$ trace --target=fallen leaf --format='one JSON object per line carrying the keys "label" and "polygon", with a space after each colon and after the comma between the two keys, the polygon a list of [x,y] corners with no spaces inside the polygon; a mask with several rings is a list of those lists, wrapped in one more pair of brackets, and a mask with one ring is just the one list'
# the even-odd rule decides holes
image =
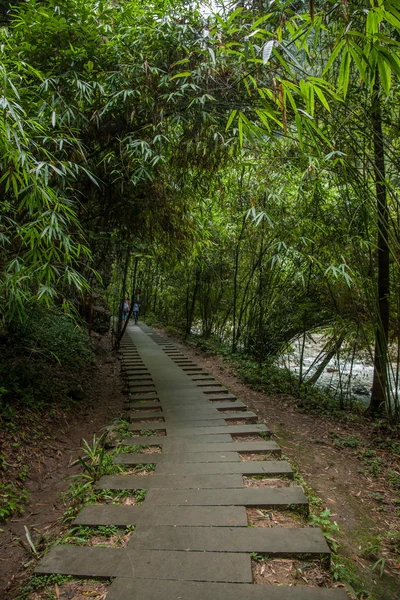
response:
{"label": "fallen leaf", "polygon": [[55,583],[55,591],[57,599],[58,600],[60,599],[60,596],[59,587],[57,583]]}

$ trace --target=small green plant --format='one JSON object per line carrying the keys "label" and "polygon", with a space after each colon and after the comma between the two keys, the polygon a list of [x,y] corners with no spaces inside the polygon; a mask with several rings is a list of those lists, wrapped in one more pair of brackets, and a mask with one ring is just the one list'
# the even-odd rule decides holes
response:
{"label": "small green plant", "polygon": [[27,490],[24,488],[18,488],[13,483],[7,484],[0,483],[0,521],[4,521],[16,514],[22,514],[24,509],[24,503],[28,497]]}
{"label": "small green plant", "polygon": [[396,488],[396,489],[400,489],[400,474],[396,471],[392,470],[388,470],[387,475],[388,473],[388,478],[389,484]]}
{"label": "small green plant", "polygon": [[23,600],[28,597],[31,593],[42,589],[50,585],[54,587],[55,584],[60,585],[65,582],[70,581],[73,579],[71,576],[66,576],[57,574],[49,575],[39,575],[33,574],[28,583],[22,588],[21,593],[17,596],[16,600]]}
{"label": "small green plant", "polygon": [[334,443],[335,446],[339,448],[349,447],[350,448],[358,448],[361,446],[361,442],[357,436],[353,435],[348,435],[350,436],[343,437],[341,438],[337,436],[335,436]]}
{"label": "small green plant", "polygon": [[142,503],[144,502],[147,492],[147,490],[146,489],[142,489],[140,490],[136,490],[134,494],[137,504],[138,505],[144,504]]}
{"label": "small green plant", "polygon": [[250,555],[251,559],[258,562],[262,561],[264,558],[265,557],[261,554],[254,552],[253,551]]}

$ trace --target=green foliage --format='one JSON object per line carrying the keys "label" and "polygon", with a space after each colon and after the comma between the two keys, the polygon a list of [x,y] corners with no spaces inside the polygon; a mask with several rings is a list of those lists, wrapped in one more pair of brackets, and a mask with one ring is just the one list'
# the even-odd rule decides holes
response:
{"label": "green foliage", "polygon": [[0,378],[3,384],[0,391],[0,413],[11,428],[16,411],[25,408],[55,410],[59,404],[69,405],[74,401],[79,400],[84,391],[79,392],[78,397],[73,397],[73,389],[77,389],[76,377],[84,367],[89,368],[95,359],[85,329],[64,314],[43,309],[27,311],[25,322],[15,322],[6,335],[7,344],[0,344]]}
{"label": "green foliage", "polygon": [[352,435],[341,437],[336,436],[334,440],[334,445],[339,448],[349,447],[350,448],[359,448],[361,444],[360,440],[357,436],[352,434]]}
{"label": "green foliage", "polygon": [[50,585],[54,586],[55,584],[59,585],[65,582],[73,580],[71,576],[57,575],[59,574],[49,575],[41,575],[33,574],[28,583],[24,585],[20,594],[18,595],[17,600],[23,600],[28,597],[31,593],[42,589]]}
{"label": "green foliage", "polygon": [[22,514],[24,510],[24,504],[28,497],[26,489],[17,487],[14,483],[5,484],[0,482],[0,521],[5,521],[12,517],[12,516]]}

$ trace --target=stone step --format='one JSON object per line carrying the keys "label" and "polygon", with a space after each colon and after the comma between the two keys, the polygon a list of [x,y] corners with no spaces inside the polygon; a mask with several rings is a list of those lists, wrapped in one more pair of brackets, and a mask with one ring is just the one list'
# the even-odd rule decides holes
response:
{"label": "stone step", "polygon": [[129,547],[158,550],[193,551],[222,552],[254,552],[262,554],[267,554],[271,557],[292,557],[299,555],[318,558],[330,556],[330,550],[323,534],[319,528],[312,527],[304,528],[276,528],[238,527],[229,528],[207,527],[179,527],[163,526],[155,527],[139,527],[129,543]]}
{"label": "stone step", "polygon": [[271,433],[264,424],[240,425],[228,425],[224,420],[220,422],[216,421],[205,421],[201,423],[197,422],[186,426],[176,426],[168,425],[168,429],[166,423],[157,423],[151,424],[151,427],[145,427],[140,424],[132,424],[128,427],[130,431],[135,432],[145,429],[156,430],[167,430],[169,435],[176,437],[183,437],[201,435],[215,435],[223,433],[228,433],[234,435],[241,435],[256,434],[262,432],[269,434]]}
{"label": "stone step", "polygon": [[270,432],[264,424],[236,425],[229,425],[225,423],[221,426],[217,426],[215,422],[211,422],[205,427],[199,427],[198,425],[180,429],[175,431],[171,426],[168,426],[168,431],[173,431],[174,437],[182,437],[202,435],[217,435],[223,433],[228,433],[234,435],[245,435],[261,433],[270,434]]}
{"label": "stone step", "polygon": [[121,527],[130,525],[139,526],[158,526],[162,525],[204,527],[202,526],[217,527],[247,527],[247,515],[244,507],[232,506],[214,507],[204,506],[166,506],[161,510],[154,510],[155,507],[114,505],[106,504],[97,504],[93,505],[86,505],[79,513],[73,523],[74,525],[97,526],[105,526],[112,525]]}
{"label": "stone step", "polygon": [[[207,443],[201,442],[199,443],[182,441],[182,438],[175,440],[166,436],[160,436],[154,443],[150,444],[146,441],[146,436],[141,436],[144,441],[144,445],[162,446],[164,454],[190,453],[219,452],[225,452],[260,453],[271,452],[278,455],[281,455],[281,449],[275,441],[245,442],[235,442],[237,441]],[[134,443],[135,439],[131,437],[123,440],[123,444],[129,446],[141,444]]]}
{"label": "stone step", "polygon": [[136,551],[123,548],[82,547],[76,546],[53,546],[50,551],[39,561],[34,573],[49,574],[61,574],[79,577],[96,577],[103,578],[141,575],[140,578],[198,581],[244,582],[252,582],[252,577],[250,556],[243,553],[234,554],[194,552],[182,552],[142,550]]}
{"label": "stone step", "polygon": [[146,506],[163,506],[170,505],[179,506],[238,506],[268,508],[279,508],[291,506],[301,507],[308,509],[308,501],[301,486],[296,487],[274,488],[253,488],[222,490],[162,490],[150,489],[146,496]]}
{"label": "stone step", "polygon": [[[163,462],[176,462],[180,463],[185,462],[189,463],[208,462],[239,462],[240,458],[239,454],[235,452],[194,452],[185,454],[183,453],[149,453],[130,453],[118,455],[117,454],[116,459],[123,456],[125,461],[117,464],[129,464],[133,465],[142,464],[155,464]],[[129,438],[123,442],[127,445],[134,445],[134,442],[127,443],[134,438]]]}
{"label": "stone step", "polygon": [[[147,436],[145,435],[143,436],[138,436],[131,438],[130,437],[131,441],[136,440],[134,445],[145,446],[163,446],[166,439],[170,439],[170,441],[174,441],[173,438],[168,438],[168,436],[159,436],[151,435]],[[233,442],[232,437],[228,434],[221,434],[219,435],[206,435],[202,436],[200,435],[196,436],[195,441],[199,443],[210,443],[210,444],[226,442]],[[182,440],[183,443],[193,441],[193,437],[187,436],[189,437],[181,437],[176,439]]]}
{"label": "stone step", "polygon": [[206,443],[184,442],[180,440],[173,440],[167,436],[163,444],[163,453],[179,453],[205,452],[209,451],[214,452],[229,452],[231,451],[245,453],[261,453],[270,452],[279,455],[281,454],[281,449],[276,442],[262,440],[258,442],[254,441],[246,442],[248,441],[241,442],[231,441],[233,442],[215,443],[210,444]]}
{"label": "stone step", "polygon": [[146,420],[150,420],[159,419],[163,417],[163,413],[159,412],[149,411],[150,412],[142,411],[134,411],[136,412],[131,412],[129,416],[131,422],[136,422]]}
{"label": "stone step", "polygon": [[98,489],[128,490],[149,489],[217,489],[244,488],[243,480],[242,476],[238,474],[220,475],[169,475],[157,474],[145,476],[137,475],[118,475],[104,476],[100,478],[95,487]]}
{"label": "stone step", "polygon": [[218,401],[232,401],[237,400],[237,397],[231,394],[227,394],[222,396],[218,394],[214,396],[213,393],[209,392],[205,397],[205,399],[211,402]]}
{"label": "stone step", "polygon": [[[293,478],[293,472],[290,464],[286,461],[261,460],[261,461],[224,462],[218,463],[175,463],[163,462],[157,463],[156,469],[156,473],[183,474],[228,474],[239,473],[243,475],[253,475],[278,476],[282,475],[286,477]],[[119,454],[114,460],[114,464],[129,464],[129,454]]]}
{"label": "stone step", "polygon": [[[239,412],[228,412],[221,414],[221,413],[214,415],[201,415],[201,420],[216,420],[221,418],[221,415],[224,420],[240,420],[257,421],[257,415],[251,411],[241,411]],[[186,422],[189,423],[196,420],[194,414],[192,418],[188,418],[187,414],[168,415],[168,423]],[[200,419],[200,413],[199,415],[199,421]]]}
{"label": "stone step", "polygon": [[110,587],[107,596],[107,600],[236,600],[349,600],[344,588],[331,588],[311,587],[306,585],[292,586],[283,586],[222,583],[213,583],[178,581],[151,580],[141,579],[117,578]]}

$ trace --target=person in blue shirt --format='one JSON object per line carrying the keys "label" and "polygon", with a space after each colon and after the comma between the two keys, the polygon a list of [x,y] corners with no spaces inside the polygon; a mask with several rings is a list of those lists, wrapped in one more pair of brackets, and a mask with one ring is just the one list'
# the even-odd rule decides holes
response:
{"label": "person in blue shirt", "polygon": [[134,300],[133,309],[133,313],[135,324],[139,323],[138,322],[138,318],[140,307],[140,302],[136,300]]}

